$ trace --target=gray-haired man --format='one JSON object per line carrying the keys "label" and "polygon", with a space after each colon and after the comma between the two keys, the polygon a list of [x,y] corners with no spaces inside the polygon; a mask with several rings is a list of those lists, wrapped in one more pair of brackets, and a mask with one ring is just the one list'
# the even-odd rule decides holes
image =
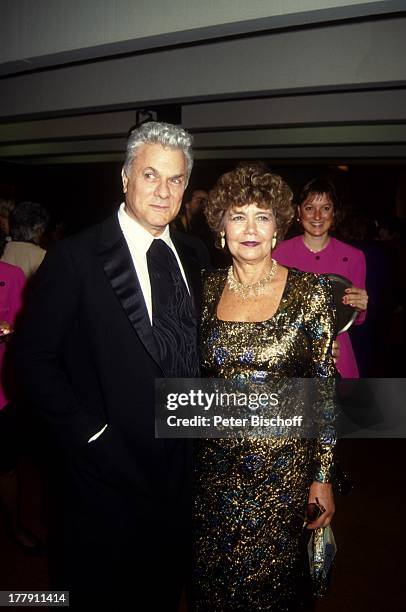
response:
{"label": "gray-haired man", "polygon": [[200,269],[203,265],[188,236],[170,234],[168,225],[178,212],[192,166],[191,138],[183,129],[169,124],[147,123],[130,134],[122,176],[125,199],[118,212],[99,225],[56,245],[47,255],[37,275],[26,314],[19,333],[16,350],[18,368],[31,402],[46,421],[64,457],[62,535],[58,588],[70,588],[72,605],[111,603],[111,609],[131,606],[168,611],[176,608],[184,578],[190,514],[190,449],[184,442],[154,439],[154,379],[197,375],[196,318],[200,288]]}

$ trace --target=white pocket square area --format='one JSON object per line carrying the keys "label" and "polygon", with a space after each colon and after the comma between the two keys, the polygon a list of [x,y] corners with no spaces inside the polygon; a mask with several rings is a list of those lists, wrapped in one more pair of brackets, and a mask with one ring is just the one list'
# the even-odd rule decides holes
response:
{"label": "white pocket square area", "polygon": [[88,441],[88,443],[90,443],[96,440],[105,430],[107,428],[108,424],[105,424],[102,428],[101,430],[100,430],[91,437]]}

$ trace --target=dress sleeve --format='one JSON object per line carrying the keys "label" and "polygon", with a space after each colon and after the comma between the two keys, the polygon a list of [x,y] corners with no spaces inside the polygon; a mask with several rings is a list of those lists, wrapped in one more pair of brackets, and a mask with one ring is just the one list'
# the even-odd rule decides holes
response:
{"label": "dress sleeve", "polygon": [[316,280],[314,290],[310,292],[307,307],[307,331],[311,344],[312,376],[323,380],[315,381],[316,397],[314,404],[315,423],[317,427],[318,435],[315,446],[313,480],[326,483],[331,482],[334,463],[334,450],[336,442],[336,433],[334,424],[336,412],[335,405],[335,387],[336,371],[332,355],[332,344],[336,331],[336,314],[331,286],[329,280],[323,276],[315,276]]}
{"label": "dress sleeve", "polygon": [[[358,255],[354,262],[354,266],[352,276],[352,281],[355,287],[366,289],[366,262],[364,253],[360,250]],[[366,310],[360,312],[354,322],[355,326],[363,323],[365,319],[366,315]]]}
{"label": "dress sleeve", "polygon": [[336,335],[337,319],[332,290],[330,282],[327,277],[320,275],[309,275],[313,281],[307,297],[306,312],[306,330],[311,343],[312,357],[312,377],[335,377],[336,371],[332,355],[332,344]]}
{"label": "dress sleeve", "polygon": [[7,319],[8,322],[13,328],[17,317],[22,307],[23,293],[26,282],[25,276],[22,270],[18,267],[14,267],[12,276],[10,280],[9,309],[10,307],[9,313]]}

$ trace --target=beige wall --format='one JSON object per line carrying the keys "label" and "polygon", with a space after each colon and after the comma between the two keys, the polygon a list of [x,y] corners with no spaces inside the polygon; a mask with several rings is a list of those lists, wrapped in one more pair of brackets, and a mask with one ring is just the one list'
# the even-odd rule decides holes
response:
{"label": "beige wall", "polygon": [[403,0],[249,0],[123,0],[1,0],[0,39],[0,72],[18,71],[70,60],[84,59],[179,42],[208,39],[220,35],[244,33],[278,27],[282,27],[369,15],[377,15],[402,9]]}

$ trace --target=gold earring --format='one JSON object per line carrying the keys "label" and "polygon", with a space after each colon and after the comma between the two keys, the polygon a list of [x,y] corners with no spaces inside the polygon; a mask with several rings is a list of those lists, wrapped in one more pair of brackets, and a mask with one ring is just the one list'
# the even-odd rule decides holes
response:
{"label": "gold earring", "polygon": [[272,247],[272,249],[274,249],[276,245],[277,239],[277,235],[276,232],[273,236],[271,245]]}
{"label": "gold earring", "polygon": [[221,249],[224,249],[225,247],[226,242],[225,241],[225,233],[226,232],[222,231],[220,233],[220,243]]}

